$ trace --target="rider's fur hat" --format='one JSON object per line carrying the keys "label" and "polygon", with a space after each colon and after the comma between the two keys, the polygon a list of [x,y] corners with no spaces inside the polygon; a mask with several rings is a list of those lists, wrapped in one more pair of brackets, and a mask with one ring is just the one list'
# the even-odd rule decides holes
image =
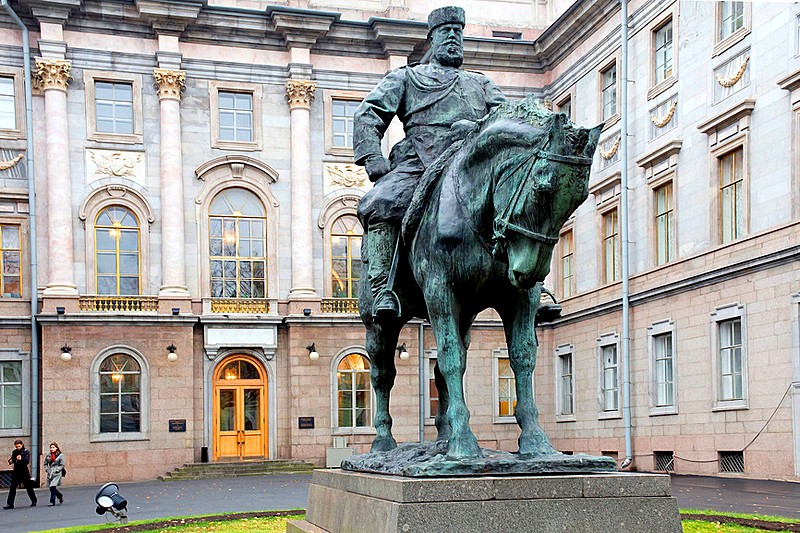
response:
{"label": "rider's fur hat", "polygon": [[464,27],[465,23],[465,13],[463,8],[455,6],[447,6],[433,10],[429,15],[428,20],[429,35],[437,27],[447,24],[458,24]]}

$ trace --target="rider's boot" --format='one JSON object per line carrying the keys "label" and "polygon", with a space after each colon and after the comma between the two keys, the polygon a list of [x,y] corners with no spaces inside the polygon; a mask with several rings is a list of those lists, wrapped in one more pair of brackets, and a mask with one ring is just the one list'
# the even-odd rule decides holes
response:
{"label": "rider's boot", "polygon": [[394,253],[396,247],[399,231],[396,225],[389,222],[375,222],[368,225],[368,277],[373,296],[373,302],[372,311],[373,317],[379,320],[389,320],[398,318],[400,313],[399,304],[396,296],[391,287],[387,288],[387,283]]}

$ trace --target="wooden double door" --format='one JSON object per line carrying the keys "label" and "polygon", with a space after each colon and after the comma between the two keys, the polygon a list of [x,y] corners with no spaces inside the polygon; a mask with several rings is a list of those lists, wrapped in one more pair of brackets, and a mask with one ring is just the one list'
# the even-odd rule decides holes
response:
{"label": "wooden double door", "polygon": [[242,460],[268,457],[267,396],[268,386],[266,373],[258,360],[248,356],[232,356],[220,365],[215,373],[214,386],[214,459]]}

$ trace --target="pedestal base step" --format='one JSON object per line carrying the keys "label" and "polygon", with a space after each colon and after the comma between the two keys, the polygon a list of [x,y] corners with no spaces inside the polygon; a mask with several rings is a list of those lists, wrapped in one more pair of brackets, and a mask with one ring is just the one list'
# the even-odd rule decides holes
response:
{"label": "pedestal base step", "polygon": [[316,470],[313,477],[305,521],[296,521],[287,527],[287,532],[298,533],[498,533],[520,532],[552,533],[680,533],[682,529],[676,500],[670,496],[669,475],[622,473],[607,473],[580,475],[547,475],[464,477],[420,479],[333,470]]}

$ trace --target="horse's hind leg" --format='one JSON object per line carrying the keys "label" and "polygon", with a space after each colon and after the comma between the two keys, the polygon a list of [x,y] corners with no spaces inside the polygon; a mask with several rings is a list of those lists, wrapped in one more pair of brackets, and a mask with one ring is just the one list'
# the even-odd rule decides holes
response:
{"label": "horse's hind leg", "polygon": [[396,371],[394,356],[399,333],[400,326],[385,327],[372,323],[367,326],[366,345],[372,364],[370,371],[371,381],[376,400],[374,422],[376,434],[372,444],[371,451],[388,451],[396,448],[397,444],[391,432],[392,424],[392,418],[389,412],[390,393],[395,381]]}
{"label": "horse's hind leg", "polygon": [[515,376],[517,399],[515,410],[515,416],[521,429],[519,441],[519,452],[523,454],[544,454],[557,453],[538,422],[538,411],[533,396],[532,377],[536,362],[537,343],[534,327],[534,318],[540,295],[539,290],[531,290],[516,303],[506,306],[500,312],[504,325],[509,353],[510,364]]}

